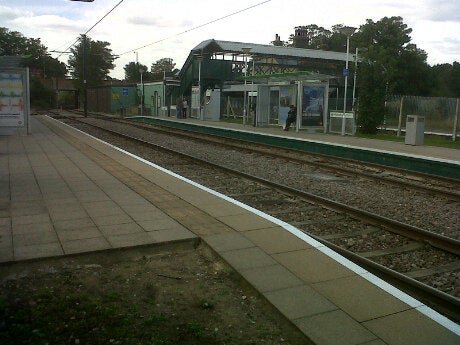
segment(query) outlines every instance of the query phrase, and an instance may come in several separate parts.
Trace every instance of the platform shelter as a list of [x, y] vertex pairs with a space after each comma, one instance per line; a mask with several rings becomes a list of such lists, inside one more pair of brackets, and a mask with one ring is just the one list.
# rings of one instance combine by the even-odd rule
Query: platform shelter
[[297, 109], [297, 115], [295, 127], [296, 130], [307, 129], [313, 131], [321, 130], [327, 132], [328, 116], [329, 84], [331, 79], [336, 77], [322, 74], [304, 71], [305, 72], [297, 72], [263, 75], [257, 75], [251, 76], [247, 79], [257, 84], [257, 96], [255, 126], [260, 127], [265, 127], [271, 125], [284, 125], [291, 105], [294, 105]]

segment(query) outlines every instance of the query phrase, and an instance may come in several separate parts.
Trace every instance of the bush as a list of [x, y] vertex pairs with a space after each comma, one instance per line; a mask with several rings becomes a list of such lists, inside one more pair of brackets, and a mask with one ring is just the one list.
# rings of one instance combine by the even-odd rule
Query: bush
[[385, 111], [384, 101], [384, 97], [378, 97], [378, 95], [362, 95], [359, 102], [358, 111], [358, 115], [357, 124], [360, 131], [367, 134], [374, 134], [378, 132], [378, 127], [383, 123]]
[[360, 82], [361, 87], [359, 94], [358, 115], [357, 124], [360, 131], [364, 133], [371, 134], [377, 133], [379, 126], [384, 122], [385, 106], [385, 89], [386, 81], [380, 67], [373, 64], [368, 64], [364, 63], [361, 69]]
[[31, 107], [37, 109], [48, 109], [54, 107], [55, 101], [55, 95], [54, 91], [44, 86], [39, 80], [35, 79], [31, 79], [30, 86], [30, 97]]

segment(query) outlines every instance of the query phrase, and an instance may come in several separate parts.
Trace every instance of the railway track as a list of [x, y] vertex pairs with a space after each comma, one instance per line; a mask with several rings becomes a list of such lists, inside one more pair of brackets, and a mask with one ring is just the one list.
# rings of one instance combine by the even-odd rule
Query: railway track
[[[384, 183], [400, 187], [449, 198], [456, 201], [460, 201], [460, 181], [449, 178], [408, 171], [370, 163], [363, 164], [361, 162], [318, 154], [312, 154], [304, 151], [300, 151], [293, 149], [289, 150], [269, 145], [263, 145], [251, 142], [249, 147], [247, 141], [241, 140], [224, 138], [207, 134], [205, 135], [197, 133], [174, 129], [169, 127], [154, 126], [127, 120], [116, 118], [93, 115], [97, 118], [119, 123], [128, 124], [146, 130], [159, 132], [209, 143], [215, 145], [219, 145], [231, 148], [236, 148], [242, 151], [259, 153], [277, 158], [289, 159], [304, 164], [326, 171], [342, 175], [359, 177], [371, 180], [380, 183]], [[81, 112], [73, 112], [77, 115]]]
[[[113, 141], [114, 136], [121, 138], [125, 149], [139, 155], [132, 143], [136, 146], [140, 145], [156, 152], [163, 151], [164, 155], [145, 153], [140, 154], [150, 161], [155, 156], [154, 162], [191, 179], [223, 193], [294, 225], [298, 228], [319, 240], [346, 257], [386, 280], [390, 281], [456, 321], [460, 321], [460, 291], [451, 291], [440, 284], [437, 277], [458, 273], [460, 269], [460, 241], [412, 226], [402, 223], [288, 186], [195, 157], [134, 137], [128, 137], [123, 133], [92, 124], [80, 124], [76, 127], [87, 126], [93, 128], [89, 130], [90, 134], [101, 136], [100, 130], [107, 134], [102, 135], [102, 140]], [[410, 264], [410, 256], [418, 255], [441, 258], [438, 260], [426, 260], [426, 266], [407, 270], [398, 260], [404, 255], [408, 256], [407, 260]], [[366, 241], [370, 243], [368, 250], [364, 252], [353, 251], [353, 242]], [[430, 274], [424, 276], [423, 271]]]
[[[163, 131], [151, 132], [150, 126], [147, 132], [144, 128], [133, 127], [132, 123], [124, 124], [109, 122], [105, 125], [123, 132], [130, 132], [139, 137], [167, 145], [200, 157], [212, 159], [216, 162], [222, 161], [223, 156], [227, 158], [226, 166], [240, 167], [249, 173], [260, 175], [270, 180], [274, 174], [288, 179], [287, 184], [298, 189], [308, 190], [313, 193], [375, 213], [436, 232], [443, 235], [460, 239], [460, 220], [459, 211], [460, 201], [450, 194], [440, 193], [436, 194], [411, 188], [404, 185], [404, 189], [397, 185], [388, 184], [349, 174], [339, 174], [291, 159], [289, 155], [272, 155], [247, 149], [224, 145], [212, 145], [208, 142], [195, 138], [191, 139], [171, 136]], [[268, 162], [265, 172], [256, 171], [264, 162]], [[445, 187], [452, 191], [458, 190], [455, 184], [450, 184]], [[105, 121], [88, 118], [84, 120], [103, 124]]]

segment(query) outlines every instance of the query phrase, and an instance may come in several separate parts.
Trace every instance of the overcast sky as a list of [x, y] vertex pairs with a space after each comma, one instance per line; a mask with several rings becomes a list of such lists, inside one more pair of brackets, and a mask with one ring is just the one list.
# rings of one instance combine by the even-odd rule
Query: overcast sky
[[[295, 26], [314, 24], [328, 28], [335, 24], [341, 24], [358, 27], [368, 19], [378, 20], [385, 16], [401, 16], [412, 31], [412, 42], [428, 53], [428, 64], [460, 62], [460, 0], [345, 0], [314, 1], [302, 0], [273, 0], [249, 10], [190, 32], [177, 36], [176, 34], [253, 5], [263, 2], [263, 0], [167, 0], [124, 0], [117, 8], [88, 34], [92, 39], [110, 42], [113, 54], [119, 54], [159, 40], [168, 39], [138, 51], [138, 61], [150, 67], [153, 62], [165, 57], [173, 58], [177, 68], [181, 68], [191, 49], [204, 40], [211, 39], [268, 44], [279, 34], [282, 40], [287, 40]], [[39, 38], [51, 50], [64, 50], [121, 0], [96, 0], [91, 3], [77, 2], [66, 0], [0, 0], [0, 26], [19, 32], [28, 37]], [[123, 67], [131, 61], [135, 61], [135, 54], [131, 52], [117, 58], [115, 70], [111, 73], [111, 77], [124, 78]], [[62, 55], [61, 60], [66, 62], [66, 57]]]

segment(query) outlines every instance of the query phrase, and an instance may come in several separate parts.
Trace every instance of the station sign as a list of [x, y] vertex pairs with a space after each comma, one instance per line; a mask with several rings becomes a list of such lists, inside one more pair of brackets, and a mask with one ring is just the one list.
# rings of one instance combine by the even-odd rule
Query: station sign
[[345, 112], [347, 113], [339, 112], [330, 112], [330, 118], [354, 118], [354, 113], [352, 112]]

